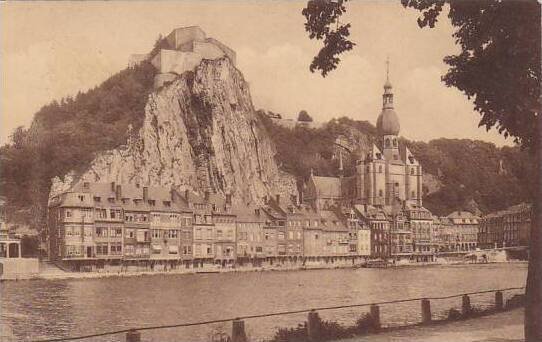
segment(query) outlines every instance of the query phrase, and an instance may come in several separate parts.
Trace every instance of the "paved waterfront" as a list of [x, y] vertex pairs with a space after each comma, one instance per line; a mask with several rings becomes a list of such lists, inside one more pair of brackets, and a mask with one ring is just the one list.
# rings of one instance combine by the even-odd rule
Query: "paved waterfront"
[[517, 309], [493, 315], [457, 322], [421, 327], [416, 327], [357, 338], [341, 340], [341, 342], [440, 342], [444, 341], [463, 342], [513, 342], [522, 341], [524, 336], [523, 325], [523, 320], [524, 314], [523, 309]]

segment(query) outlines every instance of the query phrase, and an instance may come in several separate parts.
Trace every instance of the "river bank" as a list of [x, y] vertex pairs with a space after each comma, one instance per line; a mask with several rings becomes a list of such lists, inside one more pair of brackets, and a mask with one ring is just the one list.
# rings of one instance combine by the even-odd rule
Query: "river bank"
[[[268, 265], [257, 267], [251, 266], [223, 267], [211, 265], [207, 265], [199, 268], [182, 268], [163, 270], [121, 271], [116, 271], [70, 272], [57, 267], [50, 264], [45, 268], [43, 261], [40, 266], [40, 272], [34, 274], [14, 276], [0, 279], [0, 281], [47, 280], [74, 279], [87, 279], [117, 277], [130, 277], [159, 275], [200, 274], [228, 273], [233, 272], [267, 272], [304, 271], [334, 269], [353, 269], [364, 268], [365, 264], [336, 263], [332, 264], [328, 264], [324, 263], [300, 265], [298, 264]], [[527, 264], [527, 261], [513, 261], [486, 263], [475, 263], [464, 261], [452, 261], [444, 262], [423, 262], [395, 264], [391, 263], [385, 266], [385, 268], [403, 268], [426, 267], [451, 266], [479, 265], [496, 264]]]
[[[527, 273], [527, 263], [496, 263], [495, 264], [435, 265], [373, 269], [325, 269], [306, 271], [229, 272], [192, 275], [169, 273], [135, 277], [113, 276], [93, 279], [35, 280], [31, 281], [5, 282], [0, 285], [0, 322], [11, 328], [16, 337], [12, 341], [24, 341], [82, 335], [140, 327], [166, 325], [188, 322], [208, 321], [278, 312], [367, 303], [388, 302], [410, 298], [437, 297], [497, 289], [524, 287]], [[201, 326], [142, 331], [142, 341], [173, 341], [208, 342], [215, 332], [231, 332], [231, 322]], [[273, 317], [246, 319], [246, 332], [254, 342], [271, 338], [279, 328], [294, 328], [307, 320], [307, 313], [300, 313]], [[420, 301], [393, 304], [382, 304], [380, 309], [382, 327], [394, 327], [420, 323]], [[337, 310], [318, 310], [322, 319], [350, 326], [370, 310], [366, 307]], [[431, 301], [431, 311], [435, 320], [446, 319], [451, 308], [461, 311], [461, 297]], [[471, 305], [482, 309], [491, 307], [495, 304], [494, 292], [471, 296]], [[125, 334], [92, 339], [96, 342], [125, 342]], [[504, 292], [504, 302], [522, 290]]]

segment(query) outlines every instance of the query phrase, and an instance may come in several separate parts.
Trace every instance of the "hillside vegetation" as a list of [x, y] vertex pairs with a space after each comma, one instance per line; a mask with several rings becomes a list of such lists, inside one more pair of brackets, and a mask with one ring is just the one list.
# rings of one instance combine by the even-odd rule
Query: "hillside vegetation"
[[[499, 210], [522, 201], [529, 201], [532, 182], [535, 176], [532, 162], [526, 153], [515, 147], [497, 147], [491, 143], [466, 139], [436, 139], [427, 143], [410, 141], [402, 138], [401, 143], [406, 144], [422, 165], [425, 174], [432, 174], [441, 184], [441, 188], [424, 196], [424, 206], [437, 215], [446, 215], [455, 210], [462, 209], [469, 210], [478, 209], [484, 212]], [[365, 121], [357, 121], [347, 118], [334, 119], [321, 128], [311, 129], [300, 126], [292, 129], [276, 125], [266, 116], [264, 111], [259, 111], [264, 123], [277, 148], [277, 158], [285, 171], [289, 172], [301, 179], [307, 179], [312, 168], [317, 175], [328, 176], [338, 176], [338, 159], [333, 155], [335, 148], [334, 143], [339, 136], [352, 136], [352, 130], [365, 137], [363, 143], [379, 142], [376, 138], [376, 127]], [[355, 160], [364, 157], [362, 152], [370, 146], [363, 146], [358, 151], [354, 151], [353, 156], [345, 155], [344, 160], [345, 176], [353, 173]]]
[[[144, 117], [144, 108], [153, 83], [154, 69], [147, 61], [135, 67], [125, 69], [93, 89], [45, 106], [36, 113], [30, 129], [18, 128], [13, 132], [10, 143], [0, 148], [0, 195], [6, 199], [6, 211], [10, 221], [26, 223], [38, 229], [44, 228], [47, 201], [52, 178], [64, 175], [71, 170], [85, 170], [98, 152], [114, 148], [125, 143], [129, 135], [138, 132]], [[500, 209], [519, 202], [529, 200], [529, 191], [534, 175], [531, 162], [526, 155], [517, 148], [506, 147], [498, 148], [489, 143], [469, 140], [437, 139], [427, 143], [404, 140], [421, 163], [426, 173], [434, 175], [442, 186], [424, 197], [424, 205], [435, 214], [444, 215], [454, 210], [475, 204], [484, 212]], [[307, 179], [312, 168], [317, 175], [332, 176], [338, 175], [338, 150], [343, 150], [334, 144], [340, 136], [351, 152], [343, 154], [345, 176], [353, 174], [355, 161], [363, 157], [373, 142], [377, 141], [375, 126], [365, 121], [357, 121], [345, 117], [332, 120], [321, 128], [313, 129], [301, 126], [291, 129], [275, 125], [261, 109], [257, 114], [277, 148], [276, 159], [282, 169], [296, 177], [300, 183]]]
[[29, 129], [17, 128], [11, 136], [11, 143], [0, 148], [0, 168], [1, 173], [0, 194], [6, 198], [8, 219], [28, 223], [36, 228], [44, 223], [45, 208], [52, 178], [56, 176], [62, 176], [72, 169], [79, 170], [86, 168], [97, 152], [110, 149], [125, 143], [130, 132], [136, 132], [142, 124], [144, 116], [144, 107], [153, 84], [154, 68], [150, 63], [144, 62], [139, 65], [123, 70], [91, 90], [43, 106], [35, 115]]

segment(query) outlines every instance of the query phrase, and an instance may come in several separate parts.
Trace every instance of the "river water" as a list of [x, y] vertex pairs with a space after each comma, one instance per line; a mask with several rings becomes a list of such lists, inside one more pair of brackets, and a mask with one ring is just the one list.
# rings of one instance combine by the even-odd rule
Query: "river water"
[[[13, 333], [15, 341], [22, 341], [89, 334], [128, 328], [201, 321], [272, 312], [348, 304], [386, 301], [427, 296], [441, 296], [492, 289], [525, 286], [527, 265], [523, 263], [475, 265], [410, 267], [390, 269], [352, 269], [274, 272], [244, 272], [213, 274], [161, 275], [115, 278], [64, 280], [38, 280], [1, 283], [1, 326]], [[142, 341], [210, 341], [214, 335], [231, 330], [231, 322], [197, 327], [142, 331]], [[278, 327], [296, 326], [307, 318], [305, 313], [283, 316], [245, 320], [246, 331], [253, 342], [272, 337]], [[406, 303], [380, 306], [382, 325], [397, 325], [420, 321], [420, 302]], [[322, 318], [349, 324], [366, 312], [368, 308], [321, 311]], [[461, 298], [431, 302], [433, 314], [440, 317], [451, 307], [460, 308]], [[493, 294], [471, 296], [471, 303], [476, 306], [491, 305]], [[88, 339], [83, 341], [124, 341], [124, 335], [119, 334], [101, 338]]]

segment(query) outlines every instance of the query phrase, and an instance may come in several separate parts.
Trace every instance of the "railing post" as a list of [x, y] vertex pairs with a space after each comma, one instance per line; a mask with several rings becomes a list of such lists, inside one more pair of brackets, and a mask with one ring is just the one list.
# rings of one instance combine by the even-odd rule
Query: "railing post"
[[140, 342], [141, 340], [141, 333], [134, 329], [132, 329], [126, 333], [126, 342]]
[[503, 295], [502, 291], [499, 291], [495, 292], [495, 306], [497, 310], [502, 310], [503, 308]]
[[308, 314], [307, 327], [307, 333], [308, 337], [311, 342], [319, 341], [321, 337], [321, 320], [318, 314], [315, 310], [311, 310]]
[[247, 337], [245, 332], [245, 328], [244, 321], [243, 321], [239, 319], [235, 319], [232, 323], [232, 342], [247, 342]]
[[431, 322], [432, 321], [431, 314], [430, 300], [425, 298], [421, 300], [422, 319], [422, 323], [425, 324], [427, 324]]
[[379, 306], [375, 304], [372, 304], [370, 308], [370, 314], [372, 321], [372, 325], [374, 330], [380, 330], [381, 326], [380, 319], [380, 315]]
[[465, 316], [469, 315], [471, 311], [470, 297], [466, 294], [462, 296], [462, 315]]

